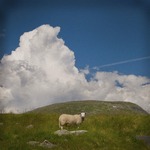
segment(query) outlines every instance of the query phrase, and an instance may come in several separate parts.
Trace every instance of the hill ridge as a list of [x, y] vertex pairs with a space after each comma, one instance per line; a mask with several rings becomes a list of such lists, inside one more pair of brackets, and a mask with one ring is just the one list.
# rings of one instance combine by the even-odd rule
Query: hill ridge
[[56, 103], [42, 107], [38, 108], [28, 112], [29, 113], [60, 113], [58, 114], [64, 113], [68, 113], [73, 114], [83, 112], [83, 111], [89, 114], [115, 114], [126, 113], [143, 114], [149, 114], [139, 106], [136, 104], [130, 102], [114, 101], [107, 101], [89, 100], [85, 100], [79, 101], [81, 100], [77, 100], [75, 101], [70, 101], [58, 103]]

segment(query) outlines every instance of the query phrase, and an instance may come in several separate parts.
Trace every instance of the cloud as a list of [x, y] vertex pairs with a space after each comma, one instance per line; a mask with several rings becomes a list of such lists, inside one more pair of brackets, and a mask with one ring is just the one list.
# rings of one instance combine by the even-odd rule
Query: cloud
[[0, 110], [4, 112], [12, 112], [17, 113], [21, 112], [42, 106], [54, 103], [75, 100], [79, 100], [92, 99], [97, 100], [120, 101], [128, 101], [133, 102], [139, 105], [150, 112], [150, 83], [150, 79], [145, 77], [138, 76], [132, 75], [121, 75], [117, 72], [97, 72], [93, 75], [87, 81], [86, 77], [91, 73], [89, 67], [85, 67], [85, 69], [78, 69], [75, 65], [75, 59], [74, 52], [68, 48], [65, 44], [63, 40], [57, 37], [60, 31], [60, 27], [56, 27], [54, 28], [49, 25], [43, 25], [30, 32], [24, 33], [20, 38], [19, 47], [9, 55], [3, 57], [0, 64]]

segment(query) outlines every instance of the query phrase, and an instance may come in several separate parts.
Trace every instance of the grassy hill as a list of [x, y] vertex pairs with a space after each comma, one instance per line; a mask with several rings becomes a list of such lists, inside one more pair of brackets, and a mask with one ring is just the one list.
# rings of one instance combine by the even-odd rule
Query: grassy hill
[[147, 114], [147, 112], [137, 105], [133, 103], [127, 102], [116, 102], [100, 101], [92, 100], [88, 100], [86, 101], [74, 101], [62, 103], [54, 104], [39, 108], [32, 111], [29, 113], [69, 113], [74, 114], [82, 112], [86, 112], [86, 113], [91, 115], [98, 114], [111, 114], [128, 113], [143, 114]]
[[[148, 114], [138, 106], [132, 103], [112, 102], [85, 101], [84, 101], [74, 101], [76, 102], [71, 102], [55, 104], [45, 107], [40, 108], [30, 112], [22, 114], [0, 114], [0, 150], [44, 150], [49, 149], [36, 145], [30, 145], [28, 144], [30, 141], [43, 142], [45, 139], [57, 146], [51, 149], [53, 150], [85, 150], [89, 149], [94, 150], [149, 150], [150, 146], [144, 142], [135, 138], [138, 136], [150, 136], [150, 115]], [[83, 111], [87, 111], [87, 116], [84, 122], [80, 125], [80, 129], [87, 130], [88, 132], [78, 136], [74, 135], [60, 136], [54, 134], [55, 130], [59, 130], [58, 124], [58, 120], [60, 113], [77, 113]], [[67, 128], [69, 130], [74, 130], [76, 129], [75, 125]]]

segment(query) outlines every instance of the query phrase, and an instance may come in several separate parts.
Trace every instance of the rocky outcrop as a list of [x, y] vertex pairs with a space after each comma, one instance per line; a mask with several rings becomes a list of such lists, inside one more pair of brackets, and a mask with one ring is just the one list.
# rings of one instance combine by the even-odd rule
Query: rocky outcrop
[[53, 133], [60, 136], [64, 135], [68, 135], [72, 134], [77, 135], [83, 134], [89, 131], [85, 130], [80, 130], [70, 131], [63, 129], [65, 130], [58, 130]]
[[136, 136], [136, 139], [144, 141], [149, 147], [150, 145], [150, 136]]
[[31, 123], [30, 125], [26, 126], [27, 129], [30, 129], [34, 127]]
[[33, 146], [39, 146], [45, 148], [52, 148], [56, 146], [56, 145], [53, 144], [47, 140], [44, 140], [44, 141], [40, 143], [41, 142], [35, 141], [30, 141], [26, 143]]
[[44, 140], [43, 142], [38, 145], [45, 148], [52, 148], [56, 146], [56, 145], [53, 144], [47, 140]]

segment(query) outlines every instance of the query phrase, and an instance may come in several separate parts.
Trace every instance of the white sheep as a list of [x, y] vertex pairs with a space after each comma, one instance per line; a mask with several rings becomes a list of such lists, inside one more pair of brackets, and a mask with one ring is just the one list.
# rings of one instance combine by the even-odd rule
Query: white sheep
[[71, 125], [76, 124], [77, 125], [81, 124], [84, 120], [86, 114], [87, 113], [83, 112], [82, 113], [74, 115], [66, 114], [64, 114], [60, 115], [59, 120], [59, 126], [62, 130], [63, 128], [63, 126], [67, 125]]

